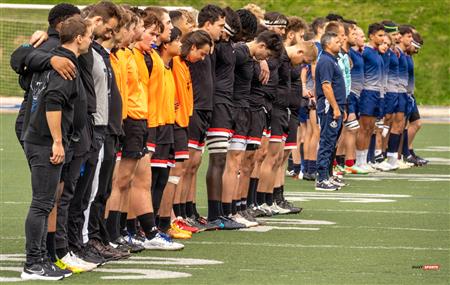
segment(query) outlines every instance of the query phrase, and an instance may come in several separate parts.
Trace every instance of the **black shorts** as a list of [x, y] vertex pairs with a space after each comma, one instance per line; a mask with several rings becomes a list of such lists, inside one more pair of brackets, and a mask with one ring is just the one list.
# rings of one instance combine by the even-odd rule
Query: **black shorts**
[[170, 163], [170, 154], [173, 147], [174, 139], [174, 125], [163, 125], [165, 126], [160, 126], [156, 128], [156, 145], [155, 152], [152, 156], [151, 161], [151, 166], [156, 167], [167, 168]]
[[147, 142], [146, 144], [147, 148], [147, 152], [155, 153], [156, 143], [156, 139], [157, 127], [152, 127], [147, 129]]
[[173, 150], [171, 153], [170, 161], [180, 162], [189, 159], [188, 144], [188, 132], [187, 128], [184, 128], [177, 125], [175, 125], [174, 128], [174, 139]]
[[286, 141], [289, 131], [289, 121], [290, 117], [288, 108], [282, 109], [274, 106], [272, 110], [271, 117], [271, 131], [270, 142], [281, 142]]
[[210, 125], [207, 132], [207, 137], [222, 137], [231, 138], [233, 131], [233, 109], [232, 105], [220, 103], [219, 104], [215, 104], [213, 110]]
[[297, 148], [297, 134], [299, 123], [298, 116], [296, 115], [291, 115], [290, 118], [288, 128], [289, 126], [288, 135], [288, 136], [286, 140], [284, 149], [287, 150], [292, 150]]
[[249, 131], [251, 127], [251, 113], [250, 109], [246, 107], [242, 108], [238, 107], [233, 107], [233, 134], [231, 138], [231, 143], [239, 143], [244, 145], [244, 148], [241, 150], [245, 150], [245, 146], [247, 142], [248, 136]]
[[205, 143], [206, 138], [206, 134], [210, 124], [212, 116], [212, 112], [204, 110], [194, 110], [188, 126], [188, 137], [189, 135], [188, 147], [198, 150], [203, 150]]
[[248, 133], [247, 144], [250, 145], [250, 144], [260, 146], [261, 144], [261, 139], [266, 128], [267, 122], [267, 118], [266, 111], [263, 107], [259, 109], [253, 110], [250, 111], [250, 128]]
[[139, 159], [143, 157], [146, 153], [147, 131], [147, 124], [146, 120], [135, 120], [128, 117], [123, 122], [123, 128], [125, 135], [122, 141], [121, 152], [121, 157], [128, 158]]

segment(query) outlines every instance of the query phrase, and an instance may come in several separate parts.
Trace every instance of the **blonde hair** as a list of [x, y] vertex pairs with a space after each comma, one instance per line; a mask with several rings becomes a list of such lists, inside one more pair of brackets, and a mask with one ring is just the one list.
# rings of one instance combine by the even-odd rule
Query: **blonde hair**
[[259, 6], [253, 3], [250, 3], [243, 7], [243, 9], [245, 9], [249, 11], [255, 15], [260, 22], [264, 20], [264, 16], [266, 12], [266, 11]]
[[305, 41], [297, 44], [299, 45], [299, 46], [303, 52], [304, 56], [306, 56], [313, 59], [313, 62], [315, 62], [317, 58], [318, 54], [318, 50], [314, 42], [312, 41]]

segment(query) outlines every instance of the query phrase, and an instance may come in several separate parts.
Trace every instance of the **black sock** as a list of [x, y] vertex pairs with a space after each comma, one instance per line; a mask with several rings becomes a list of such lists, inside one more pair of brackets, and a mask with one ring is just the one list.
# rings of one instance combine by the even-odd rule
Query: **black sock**
[[336, 155], [336, 160], [338, 165], [344, 167], [345, 167], [345, 155]]
[[155, 218], [153, 213], [148, 213], [141, 215], [136, 217], [136, 218], [139, 222], [144, 232], [147, 239], [153, 239], [157, 232], [157, 231], [155, 223]]
[[219, 201], [215, 200], [208, 200], [208, 221], [212, 221], [217, 219], [218, 218], [220, 214], [220, 210], [219, 209], [220, 205]]
[[256, 199], [257, 197], [257, 204], [260, 205], [264, 204], [265, 202], [265, 197], [266, 193], [262, 192], [257, 192]]
[[160, 206], [163, 194], [163, 192], [168, 180], [169, 174], [170, 169], [168, 168], [152, 167], [152, 189], [151, 187], [152, 195], [152, 201], [153, 205], [154, 213], [157, 214]]
[[108, 216], [106, 224], [107, 230], [112, 241], [115, 241], [120, 235], [120, 221], [121, 213], [118, 211], [110, 211]]
[[219, 208], [219, 216], [225, 216], [223, 209], [223, 205], [222, 201], [218, 201], [219, 203], [218, 210]]
[[409, 152], [414, 158], [416, 155], [414, 151], [414, 149], [409, 149]]
[[246, 198], [242, 198], [241, 200], [241, 204], [240, 208], [241, 206], [241, 211], [246, 211], [247, 209], [247, 202]]
[[301, 168], [300, 164], [293, 164], [293, 169], [295, 174], [299, 174], [300, 172], [300, 168]]
[[231, 215], [232, 209], [232, 204], [230, 203], [224, 203], [222, 202], [223, 215], [226, 217], [229, 217], [227, 216]]
[[197, 210], [196, 205], [195, 201], [194, 203], [193, 201], [193, 213], [196, 218], [199, 218], [200, 216], [200, 215]]
[[128, 219], [127, 222], [127, 232], [131, 235], [135, 235], [137, 232], [136, 219]]
[[256, 184], [258, 179], [256, 178], [250, 178], [249, 188], [248, 193], [247, 201], [247, 205], [250, 206], [254, 204], [255, 204], [255, 202], [254, 189], [256, 188]]
[[188, 217], [186, 213], [186, 203], [182, 203], [178, 204], [180, 205], [180, 214], [183, 218], [187, 218]]
[[293, 170], [294, 165], [292, 155], [292, 153], [291, 153], [288, 158], [288, 162], [287, 165], [288, 163], [287, 170], [289, 171]]
[[55, 236], [55, 232], [48, 232], [47, 235], [46, 242], [46, 246], [48, 255], [52, 262], [56, 262], [56, 245]]
[[169, 230], [171, 222], [171, 218], [169, 217], [159, 217], [159, 219], [158, 228], [163, 232], [167, 232], [167, 230]]
[[284, 185], [282, 185], [280, 186], [281, 200], [284, 201], [285, 200], [284, 195]]
[[273, 204], [273, 196], [275, 196], [271, 193], [266, 193], [265, 198], [266, 198], [266, 202], [268, 206], [272, 206]]
[[58, 248], [60, 249], [56, 249], [56, 256], [60, 259], [61, 259], [67, 255], [68, 253], [68, 249], [66, 248]]
[[121, 212], [120, 219], [120, 228], [121, 232], [125, 231], [125, 230], [127, 226], [127, 212]]
[[254, 199], [252, 204], [256, 204], [257, 190], [259, 182], [259, 178], [254, 178], [256, 179], [255, 181], [255, 185], [253, 189], [253, 199]]
[[[279, 187], [274, 187], [273, 190], [273, 200], [274, 198], [276, 202], [277, 200], [277, 202], [281, 200], [281, 188]], [[266, 194], [266, 198], [267, 200], [267, 196]]]
[[182, 217], [180, 206], [180, 204], [173, 204], [173, 210], [176, 217]]
[[232, 216], [233, 214], [234, 216], [237, 212], [237, 204], [236, 206], [237, 201], [236, 200], [232, 200], [231, 207]]
[[191, 217], [194, 216], [193, 202], [191, 201], [187, 201], [185, 205], [186, 205], [186, 211], [187, 217]]

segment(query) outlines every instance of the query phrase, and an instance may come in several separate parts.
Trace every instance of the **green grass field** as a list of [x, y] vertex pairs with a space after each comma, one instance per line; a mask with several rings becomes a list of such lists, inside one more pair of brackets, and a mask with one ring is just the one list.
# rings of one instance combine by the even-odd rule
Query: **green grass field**
[[[62, 282], [69, 284], [163, 284], [449, 284], [450, 218], [450, 146], [449, 137], [450, 125], [425, 125], [417, 138], [416, 148], [420, 154], [436, 161], [429, 166], [380, 175], [375, 175], [346, 179], [351, 185], [336, 193], [316, 193], [311, 184], [287, 179], [287, 195], [305, 210], [299, 215], [280, 216], [267, 220], [266, 227], [260, 227], [261, 231], [206, 232], [197, 234], [189, 241], [183, 251], [171, 253], [149, 251], [136, 255], [126, 262], [108, 264], [93, 272], [75, 276]], [[0, 115], [0, 281], [14, 280], [18, 278], [23, 261], [24, 245], [24, 220], [30, 200], [30, 177], [22, 151], [16, 140], [13, 128], [15, 115]], [[198, 201], [201, 213], [206, 214], [205, 163], [199, 172]], [[427, 271], [413, 267], [432, 264], [440, 264], [440, 271]]]
[[[250, 2], [260, 5], [268, 11], [278, 11], [286, 14], [299, 16], [310, 22], [316, 17], [325, 16], [331, 12], [340, 14], [347, 18], [355, 19], [365, 31], [370, 23], [390, 19], [400, 24], [407, 23], [414, 25], [423, 36], [425, 43], [419, 55], [415, 57], [416, 73], [416, 90], [415, 94], [419, 104], [450, 106], [450, 85], [448, 48], [450, 44], [449, 39], [450, 31], [448, 23], [448, 17], [450, 10], [450, 0], [397, 0], [393, 1], [355, 0], [323, 0], [317, 1], [295, 0], [253, 0], [221, 0], [217, 1], [197, 0], [169, 0], [165, 1], [151, 0], [140, 1], [134, 0], [118, 0], [113, 2], [144, 6], [156, 5], [175, 6], [190, 6], [199, 9], [205, 4], [213, 3], [224, 7], [228, 5], [236, 9], [242, 7]], [[0, 96], [21, 96], [21, 92], [17, 85], [17, 80], [9, 66], [9, 58], [12, 51], [19, 45], [26, 41], [35, 29], [45, 29], [46, 11], [0, 9]], [[55, 4], [61, 2], [60, 0], [6, 0], [5, 3], [38, 4]], [[81, 5], [90, 4], [96, 2], [91, 0], [82, 0], [78, 1], [65, 1]]]

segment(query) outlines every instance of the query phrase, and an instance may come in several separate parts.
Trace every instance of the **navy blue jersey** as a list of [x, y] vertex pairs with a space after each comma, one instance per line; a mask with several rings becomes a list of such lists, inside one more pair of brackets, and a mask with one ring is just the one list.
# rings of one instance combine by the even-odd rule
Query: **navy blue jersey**
[[364, 66], [364, 89], [368, 90], [381, 92], [383, 85], [383, 65], [384, 67], [383, 59], [379, 53], [377, 49], [366, 45], [363, 52]]
[[353, 64], [351, 71], [351, 92], [352, 92], [358, 96], [359, 96], [362, 90], [363, 90], [364, 82], [364, 62], [363, 57], [361, 52], [357, 51], [352, 48], [350, 48], [349, 54]]
[[409, 95], [413, 95], [414, 93], [415, 84], [414, 73], [414, 64], [412, 56], [408, 55], [406, 55], [407, 62], [408, 66], [408, 79], [407, 92]]
[[344, 79], [343, 74], [338, 64], [337, 58], [329, 53], [323, 50], [316, 67], [315, 74], [316, 87], [317, 105], [317, 112], [327, 112], [330, 106], [330, 105], [324, 94], [322, 87], [322, 84], [326, 83], [330, 83], [332, 87], [335, 99], [338, 105], [345, 105], [346, 101], [346, 94], [345, 83]]
[[399, 67], [398, 65], [399, 77], [398, 92], [402, 93], [406, 93], [407, 92], [408, 78], [408, 65], [406, 57], [406, 55], [402, 50], [398, 48], [399, 54], [400, 54], [399, 59]]
[[390, 49], [387, 52], [389, 56], [388, 80], [387, 83], [387, 92], [398, 92], [399, 72], [399, 58], [397, 52]]

